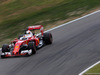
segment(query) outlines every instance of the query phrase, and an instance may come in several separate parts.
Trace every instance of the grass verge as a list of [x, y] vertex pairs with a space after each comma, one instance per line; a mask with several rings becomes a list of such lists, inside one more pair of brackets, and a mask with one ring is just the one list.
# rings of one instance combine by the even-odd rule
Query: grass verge
[[100, 75], [100, 64], [96, 65], [96, 66], [92, 68], [84, 74], [82, 75]]
[[90, 0], [92, 1], [88, 0], [58, 0], [60, 1], [56, 0], [0, 0], [0, 35], [1, 33], [0, 38], [0, 46], [4, 43], [9, 43], [12, 39], [16, 37], [20, 34], [21, 34], [22, 30], [26, 28], [27, 26], [40, 24], [44, 26], [45, 29], [48, 29], [61, 24], [69, 21], [75, 18], [82, 16], [83, 14], [88, 12], [94, 9], [95, 9], [100, 6], [100, 0]]

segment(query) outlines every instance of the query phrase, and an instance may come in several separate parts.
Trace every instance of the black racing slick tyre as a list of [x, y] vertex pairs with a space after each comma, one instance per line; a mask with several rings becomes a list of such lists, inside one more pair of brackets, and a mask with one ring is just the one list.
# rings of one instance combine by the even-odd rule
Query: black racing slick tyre
[[52, 39], [52, 34], [50, 33], [44, 33], [43, 35], [43, 39], [46, 45], [47, 44], [52, 44], [53, 38]]
[[36, 54], [36, 47], [34, 42], [29, 42], [28, 44], [28, 48], [31, 49], [32, 49], [32, 54]]
[[6, 58], [5, 55], [1, 55], [2, 60], [3, 59]]
[[2, 47], [2, 51], [3, 53], [6, 52], [10, 52], [9, 47], [9, 45], [8, 44], [4, 44]]

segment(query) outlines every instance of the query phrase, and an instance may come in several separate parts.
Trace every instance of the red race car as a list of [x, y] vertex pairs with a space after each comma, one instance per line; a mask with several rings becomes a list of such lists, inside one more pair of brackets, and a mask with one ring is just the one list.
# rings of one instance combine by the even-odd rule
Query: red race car
[[[39, 25], [35, 26], [29, 26], [25, 32], [24, 34], [19, 36], [18, 39], [13, 40], [15, 41], [12, 41], [10, 45], [6, 44], [5, 43], [2, 47], [2, 51], [1, 58], [10, 57], [11, 56], [15, 56], [28, 55], [29, 56], [36, 53], [36, 49], [40, 48], [47, 44], [52, 44], [52, 40], [53, 42], [52, 38], [52, 34], [48, 32], [46, 33], [44, 33], [43, 26], [42, 25]], [[40, 30], [41, 33], [37, 35], [34, 33], [34, 30]], [[33, 30], [33, 34], [32, 32]]]

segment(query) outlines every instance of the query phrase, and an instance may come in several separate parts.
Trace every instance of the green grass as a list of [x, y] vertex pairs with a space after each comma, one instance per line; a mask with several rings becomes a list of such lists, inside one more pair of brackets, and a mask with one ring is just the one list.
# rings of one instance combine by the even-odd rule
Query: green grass
[[100, 0], [0, 0], [0, 35], [1, 33], [0, 38], [0, 47], [3, 43], [7, 43], [20, 34], [21, 34], [22, 30], [26, 28], [27, 26], [32, 25], [40, 24], [44, 26], [45, 28], [49, 26], [49, 27], [53, 27], [52, 26], [54, 23], [68, 19], [72, 17], [75, 17], [80, 16], [85, 13], [100, 6]]
[[[92, 73], [91, 75], [97, 75], [93, 73], [97, 73], [100, 73], [100, 64], [97, 65], [85, 73], [84, 75], [89, 75], [89, 73]], [[100, 74], [99, 74], [99, 75], [100, 75]]]

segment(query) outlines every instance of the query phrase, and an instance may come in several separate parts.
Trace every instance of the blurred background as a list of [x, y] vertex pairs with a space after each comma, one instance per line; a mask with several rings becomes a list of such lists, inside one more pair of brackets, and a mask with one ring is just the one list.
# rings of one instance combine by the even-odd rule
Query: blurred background
[[64, 23], [79, 17], [87, 14], [90, 12], [92, 12], [97, 9], [99, 9], [100, 4], [100, 0], [0, 0], [0, 47], [3, 45], [1, 44], [8, 43], [16, 37], [18, 37], [18, 35], [22, 34], [22, 30], [26, 28], [27, 26], [36, 25], [43, 25], [45, 30], [52, 28], [56, 26]]

